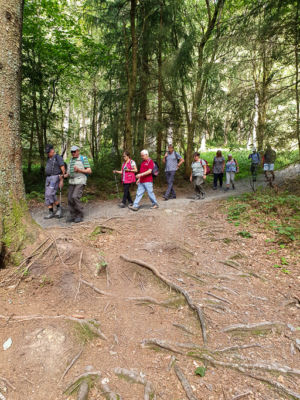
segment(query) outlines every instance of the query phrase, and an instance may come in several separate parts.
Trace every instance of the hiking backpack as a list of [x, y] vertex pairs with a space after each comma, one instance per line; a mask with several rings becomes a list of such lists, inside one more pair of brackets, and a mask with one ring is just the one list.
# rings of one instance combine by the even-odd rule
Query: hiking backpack
[[210, 174], [211, 172], [211, 170], [209, 166], [208, 161], [203, 159], [203, 160], [206, 164], [206, 175]]
[[156, 161], [152, 161], [154, 162], [154, 167], [152, 171], [152, 175], [154, 179], [155, 178], [159, 175], [159, 167]]

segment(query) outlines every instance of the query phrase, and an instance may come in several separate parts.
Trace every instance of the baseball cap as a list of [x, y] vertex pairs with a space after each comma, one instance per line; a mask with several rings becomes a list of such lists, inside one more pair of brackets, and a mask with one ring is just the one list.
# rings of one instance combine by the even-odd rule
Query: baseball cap
[[75, 145], [71, 147], [70, 151], [72, 152], [80, 149], [79, 148], [79, 147]]
[[232, 154], [230, 153], [229, 152], [228, 157], [231, 156], [232, 158]]
[[47, 154], [53, 149], [53, 145], [51, 144], [47, 144], [45, 148], [45, 153], [47, 153]]

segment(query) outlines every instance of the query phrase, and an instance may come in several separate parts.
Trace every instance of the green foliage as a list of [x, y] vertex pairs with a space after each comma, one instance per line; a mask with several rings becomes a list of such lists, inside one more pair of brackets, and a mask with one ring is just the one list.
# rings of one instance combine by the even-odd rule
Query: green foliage
[[197, 367], [195, 370], [195, 374], [200, 376], [203, 377], [205, 376], [206, 371], [206, 367]]
[[237, 233], [239, 234], [238, 235], [242, 236], [244, 238], [252, 238], [252, 236], [250, 232], [246, 231], [241, 231]]

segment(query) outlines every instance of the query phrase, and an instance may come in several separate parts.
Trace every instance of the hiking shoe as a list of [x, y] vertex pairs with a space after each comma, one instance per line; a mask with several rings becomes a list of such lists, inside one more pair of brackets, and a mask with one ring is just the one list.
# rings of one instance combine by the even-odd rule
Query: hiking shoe
[[163, 197], [163, 201], [168, 201], [168, 198], [167, 197]]
[[60, 219], [60, 217], [61, 219], [63, 215], [62, 210], [62, 208], [61, 207], [57, 208], [57, 209], [54, 215], [55, 217]]
[[226, 192], [230, 189], [227, 187], [223, 190]]
[[205, 193], [202, 193], [200, 198], [201, 200], [205, 199]]
[[213, 187], [213, 190], [217, 190], [217, 187]]
[[124, 208], [127, 206], [123, 203], [120, 203], [119, 206], [120, 208]]
[[75, 218], [70, 216], [66, 218], [66, 222], [69, 223], [74, 222]]
[[152, 209], [158, 209], [159, 208], [158, 204], [155, 204], [150, 207]]
[[134, 205], [132, 204], [134, 203], [129, 203], [128, 205], [129, 207]]
[[44, 215], [44, 219], [50, 219], [55, 217], [55, 215], [53, 211], [51, 212], [49, 212], [49, 214], [45, 216]]
[[199, 200], [200, 198], [200, 196], [199, 195], [195, 195], [193, 198], [193, 200]]
[[83, 221], [82, 217], [76, 217], [74, 220], [75, 223], [79, 223]]
[[130, 205], [128, 208], [132, 211], [138, 211], [139, 208], [137, 207], [132, 206], [134, 205]]
[[232, 189], [235, 190], [235, 186], [236, 185], [232, 184]]

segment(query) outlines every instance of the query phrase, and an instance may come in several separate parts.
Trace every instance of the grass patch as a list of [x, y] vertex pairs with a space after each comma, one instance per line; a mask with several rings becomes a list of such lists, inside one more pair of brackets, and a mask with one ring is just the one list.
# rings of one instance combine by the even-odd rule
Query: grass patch
[[[282, 249], [287, 245], [293, 242], [298, 242], [300, 239], [300, 226], [299, 222], [300, 216], [300, 197], [294, 194], [300, 190], [300, 176], [288, 184], [276, 194], [273, 190], [267, 189], [253, 193], [247, 193], [235, 198], [231, 198], [226, 201], [225, 206], [228, 221], [236, 225], [237, 221], [241, 229], [237, 234], [243, 237], [248, 238], [252, 237], [251, 232], [251, 227], [255, 227], [255, 230], [267, 231], [273, 234], [274, 238], [270, 239], [265, 239], [267, 243], [277, 242]], [[268, 252], [269, 256], [277, 251], [275, 249]]]

